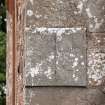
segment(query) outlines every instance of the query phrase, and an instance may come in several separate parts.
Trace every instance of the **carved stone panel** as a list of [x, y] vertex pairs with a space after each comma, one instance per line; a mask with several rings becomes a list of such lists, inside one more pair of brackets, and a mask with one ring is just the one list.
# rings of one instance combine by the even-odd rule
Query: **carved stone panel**
[[34, 28], [27, 31], [25, 37], [26, 42], [25, 45], [26, 45], [25, 50], [26, 54], [25, 61], [26, 61], [25, 66], [26, 85], [31, 86], [75, 86], [85, 86], [87, 81], [86, 80], [86, 36], [85, 29], [77, 28]]

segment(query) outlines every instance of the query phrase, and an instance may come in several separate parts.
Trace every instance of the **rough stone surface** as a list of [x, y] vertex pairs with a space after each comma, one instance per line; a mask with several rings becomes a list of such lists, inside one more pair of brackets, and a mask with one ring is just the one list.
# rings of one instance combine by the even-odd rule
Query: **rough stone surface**
[[[13, 4], [14, 0], [8, 0], [9, 5], [8, 18], [8, 37], [7, 52], [8, 50], [7, 59], [7, 83], [7, 87], [8, 91], [7, 98], [7, 105], [105, 105], [105, 89], [105, 0], [15, 0], [16, 4]], [[43, 76], [41, 84], [49, 83], [52, 84], [51, 79], [56, 80], [60, 80], [56, 77], [62, 77], [64, 78], [59, 78], [63, 81], [67, 75], [67, 78], [66, 79], [70, 78], [68, 75], [72, 74], [71, 65], [72, 61], [68, 61], [69, 56], [69, 48], [73, 47], [80, 50], [74, 50], [73, 54], [70, 54], [71, 58], [75, 54], [76, 56], [74, 60], [80, 64], [84, 65], [86, 62], [87, 76], [88, 76], [87, 81], [89, 84], [86, 86], [89, 88], [76, 87], [66, 86], [68, 85], [57, 87], [55, 86], [47, 87], [42, 86], [37, 88], [35, 83], [39, 84], [38, 79], [41, 75], [37, 78], [31, 79], [33, 78], [26, 79], [27, 75], [34, 77], [34, 76], [40, 72], [34, 70], [41, 69], [41, 65], [45, 71], [46, 70]], [[83, 38], [81, 35], [74, 32], [78, 32], [75, 30], [71, 31], [75, 34], [71, 35], [67, 36], [68, 32], [64, 32], [62, 35], [59, 31], [57, 32], [53, 32], [49, 33], [48, 31], [38, 30], [33, 30], [41, 28], [45, 30], [53, 28], [54, 29], [58, 28], [61, 29], [70, 29], [75, 27], [86, 28], [87, 32], [86, 33], [86, 37]], [[78, 80], [79, 70], [75, 67], [76, 75], [72, 75], [74, 79], [74, 80]], [[66, 68], [66, 73], [63, 75], [63, 68]], [[55, 71], [60, 68], [61, 71], [62, 69], [62, 73]], [[85, 67], [79, 66], [82, 71]], [[86, 59], [85, 58], [85, 50], [87, 50]], [[84, 82], [85, 79], [83, 79], [84, 75], [82, 75], [81, 78]], [[53, 77], [56, 73], [56, 75], [60, 74], [60, 76]], [[84, 46], [86, 40], [88, 46]], [[24, 46], [26, 48], [24, 53], [23, 49]], [[27, 84], [23, 84], [24, 79]], [[78, 64], [75, 62], [73, 67]], [[16, 10], [12, 8], [15, 6], [16, 6]], [[13, 54], [13, 52], [13, 45], [15, 50]], [[71, 44], [71, 36], [73, 39]], [[25, 67], [23, 70], [24, 64], [25, 60]], [[30, 67], [30, 62], [35, 62], [32, 63]], [[84, 51], [82, 53], [81, 47]], [[13, 11], [16, 11], [15, 15]], [[15, 56], [16, 60], [13, 60]], [[50, 72], [52, 67], [52, 73]], [[61, 81], [58, 83], [62, 84]], [[93, 88], [92, 86], [97, 86]], [[44, 63], [42, 61], [43, 59]]]
[[89, 31], [92, 32], [105, 32], [105, 0], [88, 0], [86, 11], [88, 17], [88, 21]]
[[28, 1], [26, 8], [26, 21], [27, 19], [26, 26], [30, 27], [28, 26], [32, 25], [30, 26], [41, 27], [67, 27], [80, 26], [84, 26], [86, 22], [85, 21], [85, 11], [84, 13], [86, 6], [87, 0], [42, 0], [44, 1], [40, 0], [33, 0], [33, 2], [32, 2], [29, 0]]
[[25, 105], [105, 105], [105, 96], [102, 92], [97, 89], [80, 88], [70, 87], [72, 88], [68, 87], [59, 87], [61, 88], [57, 87], [39, 87], [41, 88], [37, 87], [39, 88], [30, 88], [26, 89], [26, 100]]
[[47, 0], [42, 0], [44, 1], [38, 0], [34, 0], [33, 2], [29, 1], [28, 2], [26, 8], [26, 17], [27, 23], [26, 21], [26, 26], [30, 26], [41, 27], [66, 27], [83, 26], [88, 27], [90, 32], [105, 32], [105, 0], [51, 0], [53, 1]]
[[26, 52], [25, 62], [25, 67], [26, 85], [31, 86], [51, 86], [49, 85], [56, 86], [66, 85], [75, 86], [85, 86], [87, 82], [86, 77], [87, 73], [86, 72], [86, 31], [85, 29], [77, 28], [36, 28], [31, 30], [28, 30], [25, 35], [26, 45], [25, 49], [26, 48], [25, 52]]
[[88, 69], [88, 72], [89, 84], [94, 85], [92, 86], [99, 85], [100, 85], [102, 81], [102, 79], [105, 75], [105, 33], [89, 33], [88, 38], [87, 36], [88, 44], [87, 56], [88, 60], [87, 58], [88, 62], [88, 67], [87, 65]]
[[81, 29], [82, 28], [70, 28], [70, 29], [66, 31], [62, 34], [60, 36], [60, 33], [57, 34], [56, 45], [57, 56], [56, 57], [56, 79], [58, 86], [59, 84], [66, 85], [81, 86], [85, 86], [86, 84], [86, 80], [87, 82], [86, 77], [87, 73], [86, 72], [86, 31]]
[[55, 35], [50, 33], [43, 28], [37, 28], [39, 29], [35, 29], [33, 33], [32, 32], [28, 32], [26, 36], [26, 53], [25, 62], [26, 60], [25, 66], [26, 74], [25, 72], [26, 80], [26, 84], [29, 85], [49, 85], [53, 84], [54, 80], [54, 76], [53, 76], [55, 72], [55, 58], [54, 60], [55, 56]]

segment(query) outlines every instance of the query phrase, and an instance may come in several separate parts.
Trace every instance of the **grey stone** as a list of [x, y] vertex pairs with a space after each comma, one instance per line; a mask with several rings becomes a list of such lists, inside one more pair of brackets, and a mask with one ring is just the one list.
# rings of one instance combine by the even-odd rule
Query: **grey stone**
[[90, 85], [100, 85], [103, 77], [104, 77], [105, 73], [105, 33], [89, 33], [88, 37], [87, 38], [88, 40], [87, 55], [88, 75]]
[[84, 12], [85, 10], [87, 1], [79, 0], [42, 0], [44, 1], [40, 0], [33, 0], [33, 5], [30, 1], [27, 3], [26, 10], [26, 25], [28, 28], [31, 24], [32, 27], [34, 25], [36, 27], [67, 27], [82, 26], [86, 25], [85, 18], [85, 14], [84, 16], [85, 12]]
[[70, 28], [68, 32], [66, 32], [60, 36], [62, 38], [59, 38], [59, 35], [57, 35], [57, 39], [56, 44], [57, 42], [56, 48], [57, 46], [56, 50], [57, 48], [56, 67], [57, 67], [56, 70], [57, 85], [64, 85], [83, 86], [83, 85], [85, 86], [87, 81], [86, 80], [86, 74], [87, 76], [86, 69], [86, 35], [85, 30], [82, 30], [78, 28]]
[[54, 59], [55, 55], [55, 35], [45, 31], [43, 32], [42, 33], [43, 29], [44, 28], [39, 28], [37, 31], [37, 29], [32, 32], [32, 31], [27, 32], [25, 38], [26, 36], [26, 55], [25, 60], [26, 60], [25, 64], [26, 84], [29, 85], [48, 85], [53, 84], [54, 75], [53, 77], [55, 70], [55, 57]]
[[[25, 41], [26, 39], [26, 53], [25, 62], [26, 60], [25, 67], [25, 71], [26, 85], [31, 86], [66, 86], [64, 85], [71, 86], [86, 86], [87, 81], [86, 78], [87, 73], [86, 72], [86, 36], [85, 29], [77, 28], [34, 28], [27, 31], [29, 32], [26, 32]], [[77, 35], [77, 39], [76, 37]]]
[[88, 18], [89, 31], [92, 32], [105, 32], [105, 0], [88, 0], [87, 6], [86, 10]]
[[25, 102], [28, 103], [24, 105], [105, 105], [105, 96], [102, 92], [97, 89], [89, 89], [85, 88], [65, 87], [39, 87], [41, 88], [38, 87], [34, 88], [26, 88], [26, 95]]

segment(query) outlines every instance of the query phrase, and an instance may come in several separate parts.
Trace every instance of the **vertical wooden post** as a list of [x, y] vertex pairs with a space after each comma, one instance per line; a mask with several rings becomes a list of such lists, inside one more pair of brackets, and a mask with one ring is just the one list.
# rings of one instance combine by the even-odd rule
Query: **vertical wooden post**
[[22, 105], [24, 104], [23, 99], [24, 86], [23, 85], [23, 68], [24, 62], [23, 55], [24, 57], [23, 53], [24, 47], [23, 45], [24, 41], [23, 43], [24, 27], [24, 7], [26, 6], [23, 6], [25, 2], [23, 1], [25, 0], [7, 0], [7, 8], [8, 6], [7, 13], [7, 91], [8, 89], [7, 98], [7, 105]]
[[7, 0], [7, 16], [8, 20], [7, 25], [7, 53], [8, 51], [7, 56], [7, 87], [8, 91], [7, 98], [7, 105], [16, 105], [15, 102], [16, 98], [15, 100], [15, 91], [16, 93], [15, 88], [15, 80], [16, 82], [15, 73], [15, 60], [16, 62], [15, 57], [15, 34], [16, 36], [15, 31], [15, 0]]

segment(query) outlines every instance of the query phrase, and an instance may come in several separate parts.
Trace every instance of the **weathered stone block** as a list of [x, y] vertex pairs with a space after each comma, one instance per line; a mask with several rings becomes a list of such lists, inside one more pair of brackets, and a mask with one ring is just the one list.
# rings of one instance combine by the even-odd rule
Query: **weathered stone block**
[[31, 24], [31, 26], [40, 27], [67, 27], [82, 26], [86, 25], [84, 14], [85, 14], [86, 2], [88, 1], [78, 0], [33, 0], [33, 2], [29, 1], [28, 2], [26, 8], [26, 26], [30, 26]]
[[27, 32], [25, 38], [26, 36], [26, 48], [25, 52], [26, 52], [25, 64], [26, 84], [29, 85], [49, 85], [53, 84], [54, 79], [54, 75], [53, 77], [55, 70], [55, 35], [50, 33], [44, 28], [39, 28], [32, 31]]
[[84, 88], [66, 87], [41, 87], [39, 88], [29, 88], [27, 89], [26, 87], [26, 92], [25, 105], [105, 105], [105, 96], [102, 92], [97, 89], [88, 89]]
[[105, 74], [105, 33], [89, 33], [88, 38], [88, 49], [87, 53], [88, 63], [88, 69], [89, 83], [92, 85], [100, 85], [102, 81], [102, 79]]
[[87, 15], [89, 19], [88, 18], [89, 31], [92, 32], [105, 32], [105, 0], [88, 0], [87, 7], [86, 9]]
[[85, 86], [87, 82], [86, 79], [86, 74], [87, 76], [86, 69], [86, 36], [85, 29], [79, 28], [36, 28], [34, 29], [34, 28], [27, 31], [29, 32], [26, 32], [25, 41], [26, 39], [25, 48], [26, 55], [25, 60], [25, 67], [26, 85], [31, 86], [60, 86], [64, 85], [73, 86]]
[[63, 84], [64, 85], [82, 86], [83, 84], [85, 87], [86, 83], [86, 74], [87, 76], [86, 69], [86, 35], [85, 30], [83, 30], [80, 28], [69, 28], [71, 29], [67, 30], [62, 34], [61, 35], [57, 34], [56, 47], [57, 52], [56, 63], [56, 74], [57, 84], [59, 85]]

